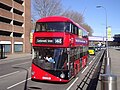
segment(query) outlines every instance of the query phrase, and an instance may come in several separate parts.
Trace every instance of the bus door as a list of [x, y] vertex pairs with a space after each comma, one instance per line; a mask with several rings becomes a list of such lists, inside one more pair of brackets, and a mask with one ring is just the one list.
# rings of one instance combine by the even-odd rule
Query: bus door
[[67, 63], [68, 59], [68, 55], [67, 50], [66, 48], [61, 49], [59, 48], [60, 49], [55, 49], [54, 56], [55, 61], [56, 61], [56, 57], [58, 54], [59, 53], [60, 53], [58, 62], [56, 62], [56, 63], [55, 66], [56, 64], [55, 68], [63, 70], [68, 70], [68, 64], [67, 66], [68, 61]]
[[69, 74], [69, 78], [71, 78], [74, 74], [74, 57], [72, 49], [68, 48], [68, 53], [69, 51], [68, 58], [68, 66]]
[[83, 47], [80, 47], [80, 71], [82, 68], [83, 64], [82, 60], [83, 54]]

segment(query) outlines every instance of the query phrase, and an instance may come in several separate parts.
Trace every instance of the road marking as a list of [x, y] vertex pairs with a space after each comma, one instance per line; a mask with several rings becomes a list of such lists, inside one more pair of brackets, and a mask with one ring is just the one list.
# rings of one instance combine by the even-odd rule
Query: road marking
[[17, 71], [15, 72], [14, 72], [1, 76], [0, 77], [1, 78], [14, 74], [15, 74], [21, 71]]
[[[14, 59], [0, 61], [0, 64], [4, 64], [8, 63], [13, 62], [18, 59], [18, 61], [22, 60], [19, 58], [12, 58]], [[26, 58], [29, 59], [31, 60], [31, 57]], [[24, 58], [26, 57], [22, 57], [20, 58]]]
[[85, 73], [84, 72], [88, 67], [87, 65], [85, 68], [81, 73]]
[[[9, 89], [10, 89], [16, 86], [25, 82], [27, 80], [22, 80], [24, 81], [19, 82], [8, 87], [6, 88]], [[28, 80], [32, 79], [30, 78], [26, 79]]]
[[78, 76], [74, 81], [66, 90], [70, 90], [70, 89], [73, 85], [78, 79]]
[[97, 57], [92, 58], [95, 59]]
[[88, 64], [90, 64], [94, 61], [92, 61]]
[[27, 62], [21, 63], [20, 64], [16, 64], [12, 65], [13, 67], [16, 66], [28, 63], [31, 63], [31, 61]]

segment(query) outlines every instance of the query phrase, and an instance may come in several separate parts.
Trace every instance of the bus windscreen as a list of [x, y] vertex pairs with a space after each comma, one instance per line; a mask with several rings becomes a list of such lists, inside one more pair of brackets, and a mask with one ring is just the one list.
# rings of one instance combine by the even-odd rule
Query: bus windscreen
[[44, 32], [42, 31], [47, 32], [64, 32], [68, 30], [69, 30], [70, 23], [69, 25], [69, 23], [61, 22], [46, 22], [42, 23], [37, 23], [36, 26], [35, 32]]

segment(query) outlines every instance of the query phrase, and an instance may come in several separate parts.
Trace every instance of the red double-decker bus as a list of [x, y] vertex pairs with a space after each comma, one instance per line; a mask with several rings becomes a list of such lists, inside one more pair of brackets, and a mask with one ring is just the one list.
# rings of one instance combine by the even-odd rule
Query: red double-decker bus
[[42, 18], [37, 21], [35, 31], [33, 35], [33, 48], [32, 52], [33, 56], [32, 67], [32, 80], [48, 81], [59, 82], [69, 82], [72, 78], [76, 76], [76, 75], [80, 70], [86, 66], [88, 57], [88, 35], [87, 31], [70, 19], [65, 17], [59, 16], [51, 16], [43, 18]]

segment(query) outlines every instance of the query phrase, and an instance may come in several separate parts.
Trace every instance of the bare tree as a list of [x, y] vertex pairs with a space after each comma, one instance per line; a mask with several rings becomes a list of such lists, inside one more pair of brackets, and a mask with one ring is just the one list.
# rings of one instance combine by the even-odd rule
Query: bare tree
[[80, 25], [89, 32], [90, 37], [91, 36], [93, 32], [91, 27], [87, 24], [84, 23], [84, 18], [82, 14], [75, 11], [66, 11], [61, 15], [64, 16], [68, 17]]
[[80, 24], [84, 22], [84, 20], [83, 16], [79, 13], [75, 11], [66, 11], [61, 15], [64, 16], [65, 16], [71, 19], [77, 23]]
[[92, 36], [93, 31], [91, 27], [87, 24], [83, 23], [85, 24], [80, 24], [83, 28], [89, 32], [89, 34], [87, 35]]
[[62, 11], [61, 0], [33, 0], [35, 1], [34, 5], [33, 5], [35, 10], [38, 14], [40, 17], [40, 18], [53, 15], [60, 15], [60, 14]]

